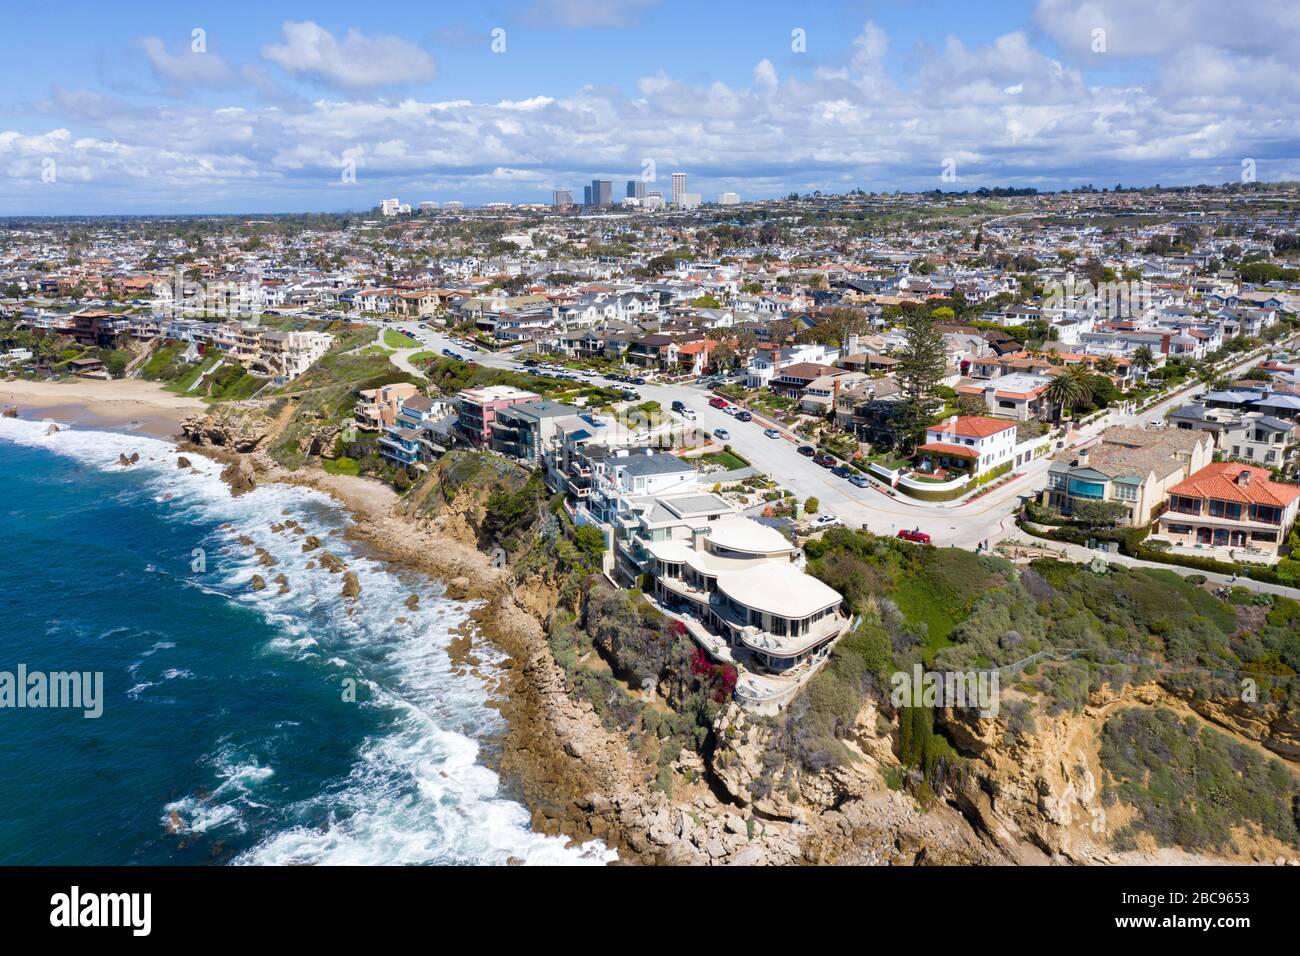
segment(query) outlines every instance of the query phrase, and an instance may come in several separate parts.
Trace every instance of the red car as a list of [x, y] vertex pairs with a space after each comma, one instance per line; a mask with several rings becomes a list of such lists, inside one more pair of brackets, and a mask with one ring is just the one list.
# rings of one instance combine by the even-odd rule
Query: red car
[[909, 530], [904, 529], [897, 532], [898, 538], [917, 543], [927, 544], [931, 544], [931, 536], [927, 533], [920, 531], [919, 529]]
[[728, 408], [729, 404], [725, 399], [718, 397], [714, 397], [709, 400], [708, 404], [712, 407], [720, 409]]

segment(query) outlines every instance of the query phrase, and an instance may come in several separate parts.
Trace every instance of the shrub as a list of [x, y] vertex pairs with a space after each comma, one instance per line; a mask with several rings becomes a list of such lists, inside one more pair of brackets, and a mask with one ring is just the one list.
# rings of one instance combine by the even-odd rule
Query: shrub
[[1139, 810], [1135, 819], [1115, 836], [1121, 849], [1133, 846], [1136, 833], [1147, 833], [1161, 845], [1176, 845], [1192, 850], [1225, 849], [1234, 845], [1233, 828], [1250, 825], [1290, 846], [1300, 846], [1300, 836], [1292, 806], [1298, 795], [1295, 779], [1280, 760], [1267, 759], [1222, 733], [1204, 726], [1194, 716], [1181, 719], [1169, 709], [1131, 708], [1108, 719], [1102, 730], [1101, 763], [1108, 776], [1107, 794]]

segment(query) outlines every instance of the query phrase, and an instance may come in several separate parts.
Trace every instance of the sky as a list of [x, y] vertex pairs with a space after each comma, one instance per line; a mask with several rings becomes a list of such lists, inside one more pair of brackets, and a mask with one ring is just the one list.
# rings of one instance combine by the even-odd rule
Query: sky
[[613, 179], [616, 198], [629, 178], [645, 176], [667, 195], [671, 172], [687, 172], [689, 190], [712, 202], [724, 190], [752, 199], [812, 192], [1138, 185], [1300, 179], [1300, 8], [1294, 0], [819, 0], [815, 3], [652, 0], [501, 0], [398, 2], [46, 2], [6, 0], [0, 37], [0, 215], [173, 214], [365, 210], [383, 199], [548, 202], [554, 188], [570, 188], [577, 200], [593, 177]]

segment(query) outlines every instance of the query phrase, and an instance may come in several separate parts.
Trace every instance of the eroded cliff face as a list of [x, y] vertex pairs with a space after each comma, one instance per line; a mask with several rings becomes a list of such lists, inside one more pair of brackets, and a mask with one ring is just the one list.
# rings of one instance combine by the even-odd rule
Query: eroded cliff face
[[271, 431], [266, 421], [251, 413], [233, 408], [219, 407], [204, 415], [193, 416], [180, 422], [182, 433], [187, 441], [199, 448], [217, 448], [245, 454], [256, 451], [263, 447], [271, 436]]
[[[1278, 707], [1176, 695], [1155, 684], [1098, 692], [1080, 714], [1035, 712], [1032, 732], [1015, 732], [1006, 716], [985, 720], [969, 711], [944, 711], [939, 724], [965, 758], [949, 776], [939, 798], [923, 807], [907, 791], [890, 789], [884, 781], [903, 777], [891, 743], [897, 722], [868, 701], [843, 743], [850, 759], [817, 772], [792, 771], [773, 786], [763, 763], [774, 745], [772, 723], [750, 717], [732, 702], [720, 712], [714, 726], [716, 744], [708, 754], [684, 753], [677, 765], [672, 798], [652, 786], [657, 768], [629, 748], [626, 736], [608, 731], [590, 704], [578, 698], [547, 643], [546, 626], [560, 603], [560, 583], [547, 567], [529, 571], [520, 581], [481, 551], [489, 483], [473, 482], [430, 501], [408, 497], [391, 509], [361, 511], [349, 535], [367, 540], [380, 556], [427, 571], [446, 582], [448, 595], [481, 599], [476, 634], [466, 634], [458, 654], [472, 660], [474, 641], [487, 640], [509, 655], [497, 694], [510, 729], [501, 749], [500, 770], [522, 790], [538, 831], [606, 841], [626, 863], [691, 864], [933, 864], [1277, 861], [1294, 859], [1295, 850], [1241, 833], [1235, 856], [1216, 859], [1145, 845], [1138, 851], [1115, 853], [1108, 841], [1132, 816], [1128, 807], [1103, 805], [1098, 753], [1101, 725], [1123, 706], [1167, 706], [1202, 719], [1269, 754], [1300, 760], [1300, 730], [1295, 715]], [[261, 482], [292, 481], [335, 492], [321, 472], [286, 472], [264, 453], [269, 435], [241, 417], [204, 416], [185, 427], [189, 440], [226, 464], [234, 490]]]
[[733, 705], [717, 719], [718, 744], [709, 761], [712, 778], [730, 801], [763, 817], [790, 821], [801, 826], [801, 858], [811, 862], [1087, 864], [1134, 863], [1293, 862], [1296, 848], [1239, 830], [1231, 853], [1214, 856], [1161, 847], [1142, 837], [1137, 851], [1117, 852], [1110, 841], [1133, 817], [1133, 808], [1103, 802], [1103, 776], [1099, 756], [1101, 729], [1108, 718], [1127, 707], [1164, 707], [1208, 721], [1265, 756], [1286, 755], [1294, 739], [1293, 719], [1277, 706], [1253, 707], [1234, 701], [1213, 701], [1175, 695], [1156, 683], [1114, 690], [1109, 686], [1094, 694], [1082, 712], [1052, 715], [1038, 708], [1031, 729], [1014, 730], [1008, 717], [982, 718], [972, 710], [944, 710], [940, 724], [965, 759], [947, 773], [938, 802], [923, 810], [909, 794], [889, 790], [884, 781], [903, 775], [891, 745], [895, 721], [882, 718], [874, 702], [865, 705], [845, 743], [850, 760], [814, 773], [784, 770], [777, 785], [765, 780], [764, 756], [774, 745], [770, 724], [750, 718]]
[[[1292, 721], [1273, 705], [1255, 710], [1230, 702], [1185, 698], [1154, 683], [1115, 689], [1107, 685], [1093, 695], [1080, 713], [1047, 714], [1041, 707], [1035, 714], [1033, 732], [1014, 732], [1004, 715], [989, 720], [970, 710], [945, 710], [942, 725], [960, 751], [969, 756], [962, 773], [954, 776], [945, 798], [996, 844], [1019, 856], [1026, 845], [1036, 848], [1047, 861], [1072, 863], [1195, 862], [1269, 862], [1294, 860], [1297, 851], [1277, 841], [1240, 833], [1232, 851], [1215, 858], [1157, 846], [1150, 840], [1139, 840], [1139, 851], [1117, 852], [1110, 845], [1112, 838], [1132, 818], [1133, 808], [1103, 802], [1099, 752], [1102, 726], [1111, 716], [1128, 707], [1163, 707], [1209, 722], [1267, 758], [1287, 750], [1293, 731]], [[1276, 727], [1283, 736], [1272, 736]]]
[[961, 813], [939, 800], [923, 808], [911, 794], [886, 787], [886, 768], [903, 775], [891, 743], [892, 723], [882, 717], [871, 701], [862, 710], [844, 744], [850, 759], [811, 774], [793, 767], [783, 773], [777, 786], [766, 779], [765, 759], [774, 746], [772, 724], [749, 716], [733, 702], [714, 723], [718, 742], [709, 760], [711, 775], [728, 799], [758, 817], [791, 822], [799, 835], [799, 861], [815, 864], [920, 865], [1001, 864], [1017, 862], [1014, 839], [1001, 846], [968, 822]]

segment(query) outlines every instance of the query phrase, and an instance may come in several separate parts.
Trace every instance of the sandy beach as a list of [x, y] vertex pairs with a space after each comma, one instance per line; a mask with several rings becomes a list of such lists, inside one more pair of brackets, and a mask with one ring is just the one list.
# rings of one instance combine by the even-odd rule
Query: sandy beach
[[136, 431], [166, 437], [178, 435], [180, 421], [206, 407], [199, 399], [167, 393], [158, 383], [135, 380], [104, 381], [88, 379], [62, 382], [16, 380], [0, 381], [0, 408], [16, 407], [21, 418], [50, 419], [78, 424], [93, 428]]

